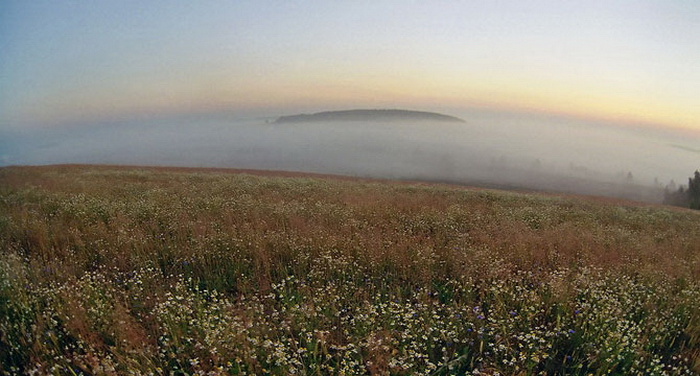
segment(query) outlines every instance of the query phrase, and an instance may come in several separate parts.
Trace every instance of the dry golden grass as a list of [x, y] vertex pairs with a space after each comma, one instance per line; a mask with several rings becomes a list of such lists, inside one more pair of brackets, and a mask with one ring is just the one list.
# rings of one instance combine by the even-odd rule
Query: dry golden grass
[[[105, 166], [48, 166], [0, 168], [0, 248], [2, 257], [0, 301], [4, 372], [66, 373], [68, 369], [90, 373], [144, 373], [178, 369], [188, 373], [348, 373], [395, 374], [479, 371], [506, 374], [613, 374], [658, 369], [669, 374], [699, 371], [700, 320], [697, 316], [700, 267], [700, 215], [693, 211], [598, 198], [506, 192], [442, 185], [400, 183], [292, 173]], [[664, 320], [657, 334], [636, 333]], [[548, 348], [529, 342], [536, 334]], [[610, 346], [610, 354], [589, 347]], [[587, 309], [592, 313], [583, 320], [578, 312]], [[614, 321], [608, 324], [603, 311], [609, 311]], [[637, 307], [625, 313], [624, 305]]]

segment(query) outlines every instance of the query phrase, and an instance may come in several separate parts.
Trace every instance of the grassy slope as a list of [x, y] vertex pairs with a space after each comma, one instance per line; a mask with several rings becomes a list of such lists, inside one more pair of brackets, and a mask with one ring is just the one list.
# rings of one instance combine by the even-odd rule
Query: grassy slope
[[695, 212], [592, 199], [521, 194], [433, 185], [395, 184], [314, 177], [260, 176], [222, 171], [70, 166], [0, 168], [0, 358], [4, 372], [57, 369], [99, 373], [114, 370], [120, 373], [180, 369], [190, 373], [246, 373], [397, 374], [464, 372], [474, 370], [512, 374], [556, 373], [563, 374], [649, 373], [660, 369], [671, 374], [700, 370], [700, 216]]

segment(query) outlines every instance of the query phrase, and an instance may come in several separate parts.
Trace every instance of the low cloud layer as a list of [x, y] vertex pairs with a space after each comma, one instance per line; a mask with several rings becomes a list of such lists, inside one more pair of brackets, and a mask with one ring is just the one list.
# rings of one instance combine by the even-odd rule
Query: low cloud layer
[[91, 124], [53, 129], [17, 131], [5, 134], [0, 143], [0, 165], [80, 163], [213, 167], [288, 170], [340, 174], [368, 177], [427, 180], [490, 186], [569, 192], [630, 198], [648, 201], [660, 201], [663, 187], [672, 180], [682, 184], [697, 168], [697, 150], [700, 138], [666, 131], [636, 129], [538, 116], [521, 116], [483, 111], [467, 111], [455, 115], [465, 119], [465, 123], [397, 122], [329, 122], [274, 124], [274, 118], [239, 120], [216, 117], [185, 118]]

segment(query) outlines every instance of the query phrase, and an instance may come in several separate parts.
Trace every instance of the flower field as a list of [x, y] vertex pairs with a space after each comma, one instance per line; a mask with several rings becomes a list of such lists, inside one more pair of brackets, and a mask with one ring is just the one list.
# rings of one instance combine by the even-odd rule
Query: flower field
[[700, 213], [685, 210], [601, 199], [472, 189], [461, 187], [207, 170], [94, 166], [50, 166], [0, 168], [0, 374], [349, 375], [692, 375], [700, 373]]

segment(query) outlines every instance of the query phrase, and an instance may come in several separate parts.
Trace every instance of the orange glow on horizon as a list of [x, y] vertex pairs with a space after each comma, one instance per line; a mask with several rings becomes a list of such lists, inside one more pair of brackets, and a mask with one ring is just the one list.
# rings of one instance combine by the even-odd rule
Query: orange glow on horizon
[[[262, 81], [214, 79], [194, 80], [187, 83], [168, 82], [157, 85], [125, 85], [111, 91], [85, 90], [79, 94], [58, 96], [47, 100], [44, 105], [23, 109], [21, 117], [46, 124], [134, 115], [165, 115], [169, 113], [220, 111], [272, 111], [293, 112], [297, 109], [338, 109], [354, 107], [387, 108], [488, 108], [498, 111], [521, 111], [633, 124], [700, 130], [700, 108], [681, 104], [674, 105], [641, 97], [626, 97], [602, 93], [599, 88], [581, 88], [577, 91], [560, 85], [511, 84], [518, 81], [505, 77], [499, 80], [479, 80], [469, 77], [448, 82], [434, 77], [417, 75], [408, 80], [405, 75], [397, 74], [373, 85], [359, 84], [369, 82], [369, 77], [322, 77], [315, 81], [300, 77], [287, 77], [283, 80], [270, 79]], [[281, 115], [273, 112], [270, 116]]]

